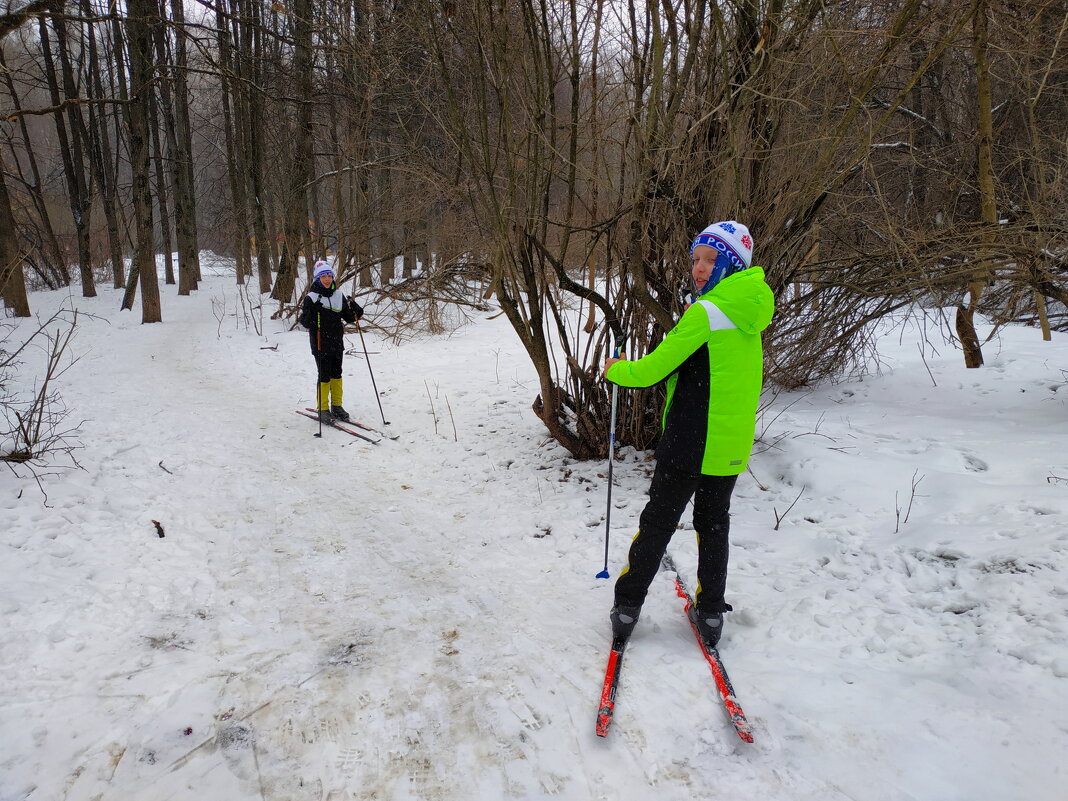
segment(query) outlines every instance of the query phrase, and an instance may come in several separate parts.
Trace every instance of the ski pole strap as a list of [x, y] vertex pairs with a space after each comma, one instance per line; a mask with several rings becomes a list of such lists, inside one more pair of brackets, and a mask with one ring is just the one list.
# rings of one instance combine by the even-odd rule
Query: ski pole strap
[[622, 335], [618, 335], [615, 339], [615, 347], [613, 357], [615, 358], [619, 358], [620, 353], [623, 352], [625, 337]]

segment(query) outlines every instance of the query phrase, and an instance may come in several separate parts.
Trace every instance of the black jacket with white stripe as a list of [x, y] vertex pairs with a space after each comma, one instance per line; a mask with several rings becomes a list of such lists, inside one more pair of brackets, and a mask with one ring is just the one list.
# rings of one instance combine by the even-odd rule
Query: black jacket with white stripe
[[343, 335], [345, 323], [353, 323], [363, 315], [363, 308], [351, 298], [343, 294], [335, 284], [328, 288], [323, 287], [321, 282], [316, 281], [304, 299], [301, 312], [300, 323], [309, 330], [311, 348], [314, 354], [320, 351], [320, 340], [319, 335], [321, 329], [321, 350], [325, 353], [342, 354], [344, 347]]

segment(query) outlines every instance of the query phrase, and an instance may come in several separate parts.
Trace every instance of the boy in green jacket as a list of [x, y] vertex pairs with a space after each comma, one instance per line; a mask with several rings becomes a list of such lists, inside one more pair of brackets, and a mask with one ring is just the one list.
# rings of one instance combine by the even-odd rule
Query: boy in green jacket
[[662, 435], [656, 451], [657, 464], [638, 530], [629, 550], [628, 564], [615, 583], [615, 604], [610, 614], [614, 637], [628, 637], [635, 626], [647, 592], [688, 501], [694, 497], [693, 521], [698, 543], [698, 585], [692, 614], [701, 636], [713, 648], [723, 632], [723, 612], [732, 610], [724, 598], [728, 557], [729, 503], [737, 476], [745, 470], [754, 440], [756, 412], [762, 385], [763, 367], [761, 335], [774, 314], [774, 299], [760, 266], [752, 266], [753, 241], [746, 226], [732, 220], [711, 224], [695, 238], [691, 248], [693, 278], [697, 300], [688, 306], [678, 323], [654, 350], [637, 361], [611, 358], [605, 362], [604, 378], [623, 387], [647, 387], [667, 379], [667, 397], [662, 420]]

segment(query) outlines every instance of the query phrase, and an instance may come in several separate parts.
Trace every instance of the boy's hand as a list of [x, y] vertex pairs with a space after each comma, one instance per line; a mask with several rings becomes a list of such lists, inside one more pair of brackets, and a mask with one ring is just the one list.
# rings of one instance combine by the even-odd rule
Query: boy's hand
[[621, 352], [618, 358], [614, 357], [609, 357], [605, 362], [603, 369], [603, 375], [605, 375], [610, 367], [615, 363], [626, 359], [626, 354]]

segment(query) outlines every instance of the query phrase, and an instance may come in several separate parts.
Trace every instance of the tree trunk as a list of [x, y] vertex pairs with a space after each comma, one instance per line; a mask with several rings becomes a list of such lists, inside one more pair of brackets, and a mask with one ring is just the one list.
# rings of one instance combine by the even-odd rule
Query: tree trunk
[[[263, 120], [262, 101], [258, 92], [245, 93], [248, 122], [248, 178], [250, 187], [251, 213], [253, 232], [256, 244], [257, 271], [260, 293], [271, 292], [272, 273], [275, 269], [274, 250], [271, 240], [272, 232], [268, 229], [265, 205], [266, 199], [263, 177], [265, 168], [262, 142]], [[244, 10], [240, 30], [244, 30], [242, 50], [248, 57], [240, 59], [239, 68], [244, 79], [258, 86], [262, 77], [264, 39], [261, 5], [253, 0], [242, 0]]]
[[[44, 245], [43, 254], [47, 267], [41, 270], [42, 278], [51, 289], [70, 285], [70, 276], [63, 250], [56, 235], [44, 196], [41, 174], [33, 142], [26, 123], [26, 117], [20, 114], [18, 118], [26, 157], [30, 171], [31, 180], [27, 180], [22, 176], [21, 165], [16, 154], [12, 154], [12, 161], [18, 170], [33, 202], [35, 212], [43, 230]], [[8, 95], [15, 111], [21, 111], [21, 105], [12, 78], [13, 73], [4, 57], [3, 48], [0, 48], [0, 72], [3, 76], [8, 91]]]
[[378, 171], [379, 195], [379, 209], [385, 212], [383, 216], [379, 216], [379, 232], [378, 239], [379, 245], [377, 257], [380, 263], [380, 287], [386, 289], [396, 278], [396, 263], [395, 256], [397, 251], [393, 182], [392, 172], [387, 166]]
[[7, 188], [4, 165], [0, 160], [0, 291], [6, 308], [11, 308], [15, 317], [31, 317], [27, 293], [21, 253], [18, 244], [17, 231]]
[[179, 261], [179, 288], [196, 289], [201, 276], [196, 211], [196, 198], [192, 151], [192, 137], [187, 79], [188, 57], [186, 44], [188, 35], [185, 24], [184, 11], [181, 0], [171, 0], [172, 18], [175, 24], [175, 65], [173, 98], [175, 122], [174, 133], [175, 228]]
[[988, 59], [987, 0], [975, 0], [973, 11], [973, 52], [976, 75], [978, 120], [977, 143], [977, 173], [981, 210], [981, 219], [985, 228], [982, 238], [984, 247], [980, 253], [980, 264], [974, 270], [968, 289], [967, 303], [959, 305], [956, 312], [956, 330], [961, 342], [966, 368], [978, 368], [984, 363], [981, 347], [974, 323], [974, 316], [987, 283], [990, 271], [986, 260], [991, 257], [997, 216], [992, 157], [993, 132], [990, 75]]
[[294, 91], [296, 101], [295, 116], [296, 122], [291, 151], [292, 155], [288, 190], [285, 197], [285, 250], [288, 256], [280, 266], [271, 296], [283, 303], [291, 302], [295, 292], [299, 255], [302, 251], [310, 257], [308, 221], [308, 188], [311, 180], [312, 150], [312, 105], [314, 97], [312, 74], [312, 0], [295, 0], [293, 5], [294, 23], [294, 55], [292, 64]]
[[[125, 33], [117, 4], [112, 4], [109, 9], [109, 19], [112, 37], [111, 46], [112, 69], [108, 71], [111, 78], [113, 88], [112, 95], [117, 94], [123, 105], [121, 109], [112, 114], [113, 138], [115, 148], [112, 172], [117, 193], [123, 164], [122, 154], [124, 137], [124, 131], [128, 134], [128, 122], [129, 118], [127, 102], [130, 96], [127, 80]], [[121, 308], [127, 310], [132, 310], [134, 294], [138, 283], [136, 255], [130, 259], [130, 273], [125, 280], [125, 290]], [[117, 194], [116, 202], [122, 227], [121, 237], [124, 245], [123, 252], [132, 252], [135, 246], [131, 235], [129, 215], [123, 207], [122, 198]]]
[[[155, 193], [160, 215], [159, 231], [161, 236], [162, 253], [164, 260], [164, 276], [166, 285], [175, 285], [174, 262], [174, 250], [171, 232], [171, 219], [169, 203], [171, 192], [167, 174], [164, 168], [164, 157], [160, 132], [161, 128], [160, 111], [161, 104], [159, 97], [154, 97], [149, 109], [149, 126], [152, 149], [152, 166], [155, 178]], [[188, 288], [184, 294], [189, 294]], [[183, 294], [180, 287], [179, 294]]]
[[149, 105], [152, 101], [151, 34], [150, 25], [156, 22], [154, 3], [149, 0], [128, 0], [128, 13], [126, 28], [130, 60], [130, 99], [128, 105], [129, 150], [133, 180], [133, 194], [135, 225], [137, 237], [131, 286], [140, 280], [142, 303], [142, 323], [153, 323], [162, 321], [155, 253], [151, 188], [151, 169], [149, 123]]
[[227, 156], [227, 174], [233, 206], [234, 222], [234, 247], [236, 254], [236, 282], [243, 285], [246, 276], [250, 273], [249, 232], [247, 208], [246, 179], [247, 169], [244, 144], [248, 123], [243, 112], [245, 105], [242, 101], [244, 90], [241, 82], [231, 80], [228, 76], [237, 75], [236, 60], [245, 58], [244, 54], [235, 55], [229, 21], [220, 3], [216, 10], [219, 59], [224, 73], [220, 76], [224, 139]]
[[75, 103], [67, 103], [65, 113], [62, 109], [63, 99], [72, 100], [78, 97], [69, 51], [65, 18], [60, 14], [51, 18], [56, 36], [56, 48], [62, 76], [62, 94], [53, 58], [48, 26], [44, 18], [40, 19], [39, 30], [43, 55], [42, 59], [50, 96], [55, 109], [55, 123], [60, 147], [70, 206], [75, 229], [83, 297], [96, 297], [95, 281], [92, 270], [89, 237], [92, 204], [84, 160], [87, 137], [80, 107]]
[[112, 160], [110, 144], [104, 114], [89, 108], [89, 125], [93, 131], [92, 158], [94, 169], [102, 194], [102, 202], [108, 239], [109, 257], [112, 265], [113, 287], [118, 289], [124, 285], [125, 272], [120, 221], [121, 210], [116, 194], [117, 175], [112, 171]]

